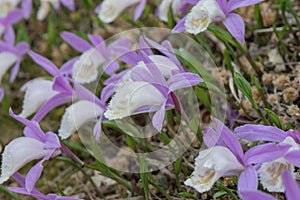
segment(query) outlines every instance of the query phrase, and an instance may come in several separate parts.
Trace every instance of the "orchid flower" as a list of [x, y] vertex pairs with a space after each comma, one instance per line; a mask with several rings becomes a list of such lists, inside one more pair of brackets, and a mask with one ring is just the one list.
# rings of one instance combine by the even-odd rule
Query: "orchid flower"
[[60, 10], [60, 4], [62, 4], [71, 11], [75, 11], [74, 0], [41, 0], [41, 4], [37, 13], [37, 19], [41, 21], [45, 19], [50, 11], [50, 5], [51, 3], [55, 10]]
[[43, 162], [59, 154], [60, 152], [61, 145], [57, 136], [57, 135], [51, 132], [44, 133], [40, 128], [37, 122], [28, 120], [20, 117], [16, 115], [10, 110], [10, 115], [17, 120], [25, 125], [26, 127], [24, 130], [24, 136], [17, 138], [12, 141], [6, 146], [2, 155], [2, 167], [1, 165], [2, 172], [0, 178], [0, 184], [8, 180], [10, 176], [17, 172], [18, 170], [31, 161], [39, 159], [41, 160], [31, 168], [27, 174], [25, 181], [25, 187], [26, 191], [30, 193], [33, 189], [36, 182], [40, 176], [42, 172], [43, 168]]
[[14, 81], [16, 77], [20, 67], [20, 64], [24, 56], [29, 49], [29, 45], [25, 42], [21, 42], [16, 45], [17, 46], [14, 45], [15, 41], [15, 34], [13, 30], [14, 29], [8, 29], [4, 36], [4, 41], [0, 41], [0, 61], [1, 59], [0, 68], [0, 83], [3, 76], [6, 72], [7, 70], [13, 66], [11, 73], [10, 79], [10, 83]]
[[125, 39], [121, 39], [117, 40], [108, 46], [106, 47], [105, 43], [101, 36], [97, 35], [88, 35], [92, 45], [83, 39], [72, 33], [68, 32], [63, 32], [61, 35], [62, 38], [76, 50], [82, 53], [79, 59], [74, 64], [72, 69], [63, 69], [67, 73], [72, 73], [73, 80], [79, 83], [89, 83], [96, 80], [99, 75], [99, 69], [100, 65], [106, 73], [110, 75], [114, 73], [119, 67], [118, 63], [114, 61], [114, 56], [117, 56], [126, 52], [130, 49], [129, 41]]
[[[185, 72], [179, 72], [177, 65], [167, 58], [163, 56], [149, 55], [151, 56], [146, 55], [142, 50], [138, 50], [142, 62], [140, 62], [127, 73], [123, 76], [123, 80], [119, 82], [116, 90], [116, 94], [113, 96], [105, 113], [105, 117], [109, 119], [118, 119], [135, 114], [149, 112], [156, 112], [153, 117], [152, 122], [154, 127], [159, 131], [162, 129], [162, 125], [165, 113], [165, 109], [169, 109], [175, 104], [173, 100], [173, 91], [183, 88], [191, 87], [203, 81], [197, 74]], [[169, 77], [168, 81], [165, 80], [165, 76]]]
[[94, 127], [94, 135], [98, 141], [101, 133], [101, 123], [104, 117], [103, 115], [106, 108], [105, 104], [98, 98], [92, 93], [84, 87], [79, 84], [74, 82], [76, 93], [79, 99], [79, 100], [67, 108], [62, 118], [61, 124], [58, 133], [61, 138], [65, 139], [69, 137], [85, 123], [95, 120], [99, 117]]
[[80, 200], [77, 198], [63, 196], [59, 196], [55, 194], [48, 194], [46, 195], [42, 193], [35, 188], [32, 189], [32, 191], [28, 192], [25, 187], [26, 181], [26, 180], [21, 174], [17, 173], [16, 172], [13, 176], [13, 177], [21, 187], [8, 187], [8, 191], [9, 190], [13, 192], [22, 194], [29, 195], [39, 200]]
[[289, 144], [290, 146], [289, 150], [280, 157], [269, 162], [263, 163], [259, 170], [259, 174], [262, 184], [268, 191], [273, 192], [284, 192], [284, 187], [281, 176], [282, 172], [287, 170], [292, 176], [294, 173], [294, 166], [300, 167], [299, 159], [300, 155], [300, 133], [294, 130], [284, 131], [278, 128], [272, 126], [256, 125], [252, 124], [248, 124], [243, 126], [237, 127], [234, 131], [235, 134], [244, 139], [251, 141], [270, 141], [275, 143], [284, 144]]
[[[77, 98], [68, 80], [60, 70], [50, 61], [46, 58], [31, 51], [29, 51], [29, 54], [33, 60], [49, 73], [53, 76], [54, 80], [45, 80], [41, 78], [36, 79], [25, 84], [21, 89], [26, 91], [23, 103], [23, 109], [20, 115], [25, 118], [26, 118], [36, 112], [37, 112], [33, 118], [34, 121], [39, 121], [49, 112], [54, 108], [69, 102], [74, 98]], [[61, 68], [69, 68], [77, 59], [75, 58], [65, 63]]]
[[187, 4], [185, 3], [181, 0], [162, 0], [162, 1], [159, 6], [157, 10], [156, 14], [159, 18], [161, 20], [165, 22], [168, 22], [168, 14], [170, 6], [172, 7], [172, 10], [173, 14], [181, 14], [185, 9]]
[[95, 10], [96, 14], [97, 12], [98, 14], [99, 19], [105, 23], [110, 23], [114, 21], [125, 9], [136, 4], [140, 4], [136, 7], [134, 14], [134, 20], [136, 21], [141, 16], [143, 11], [146, 4], [146, 0], [128, 0], [124, 1], [112, 0], [104, 0]]
[[23, 15], [22, 11], [18, 9], [16, 9], [9, 12], [4, 16], [0, 17], [0, 37], [7, 31], [9, 30], [10, 32], [14, 31], [12, 29], [12, 25], [18, 22], [22, 19]]
[[235, 38], [241, 43], [243, 44], [244, 42], [245, 29], [245, 25], [241, 16], [237, 14], [232, 12], [234, 10], [241, 7], [246, 6], [253, 5], [261, 2], [264, 0], [228, 0], [230, 1], [224, 0], [201, 0], [197, 2], [193, 1], [197, 4], [191, 9], [190, 13], [180, 20], [176, 26], [172, 31], [181, 32], [185, 30], [190, 33], [195, 34], [195, 35], [206, 30], [210, 23], [217, 21], [222, 21], [226, 28], [232, 35]]
[[244, 154], [241, 145], [233, 133], [223, 124], [219, 120], [215, 119], [214, 122], [214, 127], [207, 127], [204, 137], [204, 141], [208, 148], [207, 150], [201, 151], [196, 159], [196, 165], [195, 170], [192, 174], [191, 178], [185, 182], [186, 185], [194, 187], [197, 191], [202, 192], [210, 190], [216, 180], [223, 176], [239, 175], [238, 184], [238, 190], [241, 194], [254, 192], [257, 190], [258, 182], [256, 167], [263, 163], [271, 161], [281, 157], [288, 151], [291, 145], [287, 144], [283, 144], [277, 145], [272, 143], [255, 146], [249, 150]]

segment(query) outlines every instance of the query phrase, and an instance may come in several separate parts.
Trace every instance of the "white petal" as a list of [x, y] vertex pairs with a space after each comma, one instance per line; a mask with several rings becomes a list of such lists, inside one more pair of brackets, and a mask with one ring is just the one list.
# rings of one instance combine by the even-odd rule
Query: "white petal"
[[35, 139], [27, 137], [20, 137], [18, 138], [17, 138], [12, 141], [6, 146], [2, 155], [2, 167], [1, 165], [2, 173], [0, 179], [0, 184], [1, 184], [7, 180], [12, 175], [16, 172], [22, 167], [29, 162], [36, 159], [40, 159], [47, 155], [52, 150], [45, 150], [43, 149], [44, 145], [45, 144]]
[[168, 22], [168, 14], [169, 8], [171, 4], [172, 0], [163, 0], [160, 4], [158, 8], [158, 10], [157, 14], [160, 20], [167, 22]]
[[160, 92], [152, 85], [148, 83], [144, 82], [136, 81], [125, 85], [117, 90], [115, 94], [112, 98], [110, 102], [106, 112], [104, 113], [105, 117], [111, 120], [114, 119], [118, 119], [126, 117], [131, 115], [138, 109], [145, 106], [150, 106], [159, 108], [164, 102], [164, 98]]
[[38, 78], [26, 84], [26, 92], [24, 98], [22, 109], [22, 111], [20, 114], [21, 117], [26, 118], [34, 113], [48, 100], [56, 94], [58, 93], [52, 89], [53, 82], [48, 80]]
[[[152, 61], [158, 68], [162, 74], [165, 78], [169, 78], [171, 76], [172, 70], [178, 70], [178, 66], [174, 63], [168, 58], [166, 56], [156, 55], [152, 55], [148, 57], [152, 60]], [[146, 66], [143, 61], [139, 62], [137, 66], [134, 67], [141, 67], [146, 68]]]
[[37, 13], [37, 19], [40, 21], [44, 20], [47, 16], [50, 10], [50, 6], [48, 2], [46, 1], [41, 1], [41, 4]]
[[102, 3], [101, 8], [98, 15], [101, 21], [102, 21], [105, 23], [109, 23], [115, 20], [120, 14], [120, 13], [128, 7], [135, 4], [139, 2], [141, 0], [104, 0]]
[[224, 14], [216, 0], [201, 0], [200, 2], [193, 7], [191, 11], [187, 16], [186, 20], [185, 25], [187, 32], [195, 34], [195, 35], [206, 30], [210, 23], [216, 19], [221, 20], [226, 18], [225, 14]]
[[58, 132], [60, 137], [63, 139], [67, 138], [73, 133], [82, 125], [85, 123], [94, 119], [101, 115], [103, 113], [103, 109], [101, 108], [97, 105], [89, 101], [83, 100], [75, 103], [68, 107], [65, 112], [62, 119], [60, 128]]
[[4, 52], [0, 53], [0, 82], [1, 82], [3, 76], [10, 67], [16, 62], [17, 58], [14, 54], [7, 52]]
[[294, 166], [282, 158], [280, 158], [276, 160], [275, 161], [263, 163], [260, 169], [259, 170], [259, 177], [262, 184], [264, 188], [268, 190], [270, 192], [283, 192], [285, 191], [282, 179], [282, 173], [286, 170], [287, 170], [294, 176], [295, 176], [294, 171]]
[[91, 48], [91, 49], [83, 53], [78, 61], [75, 62], [73, 67], [72, 76], [74, 80], [80, 83], [89, 83], [96, 80], [98, 76], [99, 72], [98, 71], [98, 67], [105, 62], [105, 59], [98, 51], [93, 48]]
[[196, 159], [195, 166], [195, 171], [192, 173], [191, 178], [187, 179], [184, 183], [185, 185], [190, 186], [194, 188], [201, 193], [210, 190], [214, 183], [222, 176], [226, 173], [237, 174], [244, 170], [244, 167], [240, 164], [236, 158], [230, 150], [224, 147], [220, 146], [216, 146], [211, 148], [201, 151]]

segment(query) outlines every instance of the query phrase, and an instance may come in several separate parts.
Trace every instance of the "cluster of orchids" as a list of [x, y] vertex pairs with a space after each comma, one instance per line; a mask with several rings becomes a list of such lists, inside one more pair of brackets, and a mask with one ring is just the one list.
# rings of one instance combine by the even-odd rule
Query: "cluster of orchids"
[[[138, 43], [132, 43], [128, 38], [121, 38], [107, 44], [100, 35], [87, 34], [88, 41], [71, 32], [62, 32], [60, 36], [68, 44], [77, 51], [80, 55], [69, 60], [61, 66], [57, 66], [47, 58], [31, 50], [28, 44], [24, 42], [16, 43], [13, 25], [24, 19], [28, 19], [32, 12], [32, 0], [2, 0], [0, 6], [0, 80], [11, 67], [11, 72], [9, 82], [13, 82], [17, 76], [23, 57], [29, 55], [34, 62], [48, 72], [50, 77], [38, 77], [27, 82], [20, 90], [25, 93], [21, 113], [15, 114], [11, 108], [8, 115], [25, 126], [22, 137], [18, 137], [7, 144], [2, 154], [0, 185], [13, 177], [20, 187], [7, 187], [10, 191], [31, 196], [37, 199], [46, 200], [71, 200], [76, 198], [41, 193], [35, 186], [43, 171], [43, 163], [63, 153], [76, 161], [80, 159], [61, 141], [69, 138], [83, 125], [89, 122], [94, 122], [93, 133], [95, 141], [99, 141], [101, 134], [101, 127], [103, 120], [116, 120], [143, 113], [153, 113], [151, 123], [158, 132], [163, 129], [166, 110], [179, 109], [178, 100], [175, 92], [181, 89], [193, 87], [204, 81], [200, 75], [189, 71], [176, 56], [170, 41], [166, 40], [159, 43], [141, 35]], [[295, 200], [300, 193], [300, 189], [297, 183], [295, 169], [300, 167], [300, 133], [296, 130], [284, 130], [271, 126], [248, 124], [236, 128], [232, 131], [215, 117], [211, 126], [207, 127], [203, 139], [207, 149], [201, 151], [195, 160], [195, 169], [183, 184], [193, 187], [200, 193], [209, 191], [222, 176], [238, 176], [238, 194], [241, 199], [275, 199], [269, 192], [284, 192], [288, 200]], [[245, 26], [242, 17], [232, 11], [238, 8], [258, 3], [263, 0], [162, 0], [155, 13], [161, 21], [168, 22], [168, 12], [172, 12], [175, 17], [182, 17], [174, 28], [173, 33], [186, 31], [195, 34], [205, 31], [211, 22], [222, 21], [225, 27], [238, 42], [244, 43]], [[134, 20], [138, 20], [147, 4], [146, 0], [105, 0], [94, 9], [103, 23], [112, 23], [127, 7], [136, 6], [134, 13]], [[39, 124], [49, 112], [60, 106], [67, 106], [61, 120], [59, 129], [55, 132], [46, 132], [42, 130]], [[74, 0], [41, 0], [37, 14], [37, 20], [44, 20], [51, 9], [60, 10], [61, 4], [71, 11], [75, 10]], [[97, 82], [105, 77], [101, 91], [97, 96], [85, 86]], [[17, 171], [30, 162], [37, 160], [36, 164], [24, 176]], [[240, 142], [248, 141], [249, 146], [245, 152]], [[4, 95], [4, 90], [0, 88], [0, 101]], [[260, 183], [264, 191], [258, 189]]]

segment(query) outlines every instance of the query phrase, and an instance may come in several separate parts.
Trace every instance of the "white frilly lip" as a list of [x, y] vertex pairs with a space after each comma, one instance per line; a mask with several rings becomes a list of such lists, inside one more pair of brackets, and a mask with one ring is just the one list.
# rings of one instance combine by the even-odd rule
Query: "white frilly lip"
[[20, 114], [21, 117], [26, 118], [28, 117], [37, 111], [45, 102], [58, 93], [52, 89], [53, 83], [52, 81], [46, 80], [39, 78], [38, 78], [31, 81], [24, 85], [22, 89], [26, 89], [26, 90], [23, 102], [22, 111]]
[[[288, 161], [283, 158], [279, 158], [271, 162], [267, 162], [262, 164], [261, 168], [259, 170], [259, 177], [264, 188], [268, 190], [270, 192], [284, 192], [285, 190], [282, 179], [282, 174], [285, 170], [289, 171], [292, 176], [295, 176], [294, 170], [294, 166], [288, 162]], [[296, 143], [294, 139], [292, 137], [288, 136], [288, 137], [284, 139], [281, 143], [288, 144], [292, 145], [291, 146], [291, 147], [287, 153], [296, 150], [300, 150], [300, 145]]]
[[7, 52], [1, 52], [0, 55], [0, 83], [1, 81], [3, 76], [7, 71], [17, 60], [16, 54], [15, 56], [14, 54]]
[[92, 48], [85, 52], [81, 55], [79, 60], [75, 62], [73, 67], [72, 74], [73, 79], [77, 82], [82, 84], [87, 83], [89, 83], [96, 80], [99, 74], [98, 69], [99, 66], [105, 62], [105, 58], [94, 48]]
[[212, 22], [216, 19], [225, 19], [226, 17], [224, 13], [221, 9], [217, 1], [215, 0], [202, 0], [192, 8], [191, 11], [187, 16], [185, 23], [186, 31], [195, 35], [206, 30], [211, 22]]
[[130, 6], [140, 2], [140, 0], [104, 0], [101, 5], [100, 11], [99, 11], [98, 15], [99, 19], [105, 23], [110, 23], [114, 21], [121, 13], [124, 10]]
[[47, 154], [51, 152], [51, 150], [47, 150], [43, 149], [44, 145], [45, 144], [33, 138], [27, 137], [20, 137], [18, 138], [17, 138], [12, 141], [6, 146], [2, 155], [2, 162], [1, 169], [2, 171], [0, 179], [0, 184], [8, 180], [11, 175], [12, 175], [29, 162], [36, 159], [40, 159], [47, 155]]
[[73, 104], [67, 108], [62, 118], [60, 128], [58, 131], [59, 136], [63, 139], [70, 137], [72, 133], [73, 133], [81, 126], [85, 123], [89, 121], [93, 120], [102, 115], [103, 111], [103, 109], [96, 104], [92, 102], [84, 100], [82, 100]]
[[295, 176], [294, 171], [294, 166], [287, 161], [283, 158], [280, 158], [276, 160], [275, 161], [263, 163], [260, 169], [259, 170], [259, 178], [264, 188], [270, 192], [283, 192], [285, 191], [282, 179], [282, 173], [287, 170], [293, 176]]
[[187, 179], [184, 183], [185, 185], [190, 186], [196, 189], [199, 193], [205, 192], [211, 189], [214, 183], [222, 176], [226, 173], [230, 172], [232, 174], [238, 174], [244, 170], [244, 167], [239, 163], [237, 159], [231, 151], [227, 148], [220, 146], [217, 146], [201, 151], [196, 159], [195, 166], [195, 171], [192, 173], [191, 178]]
[[164, 97], [162, 95], [154, 86], [149, 83], [138, 81], [128, 84], [124, 84], [123, 87], [119, 87], [115, 94], [112, 98], [110, 102], [106, 112], [104, 113], [105, 117], [111, 120], [116, 119], [120, 119], [131, 115], [137, 110], [145, 106], [157, 107], [158, 109], [162, 105], [164, 101]]

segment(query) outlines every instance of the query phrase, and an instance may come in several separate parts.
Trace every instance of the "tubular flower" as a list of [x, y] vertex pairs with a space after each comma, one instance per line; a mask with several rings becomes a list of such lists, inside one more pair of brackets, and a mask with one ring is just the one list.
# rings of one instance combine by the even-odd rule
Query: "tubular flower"
[[159, 6], [157, 11], [156, 14], [159, 18], [161, 20], [165, 22], [168, 22], [168, 14], [170, 6], [172, 7], [172, 11], [174, 15], [179, 14], [184, 10], [187, 4], [185, 3], [181, 0], [162, 0], [162, 1]]
[[[262, 0], [228, 0], [230, 1], [224, 0], [200, 0], [199, 2], [195, 2], [196, 4], [191, 10], [188, 15], [181, 19], [173, 30], [181, 32], [185, 30], [190, 33], [195, 34], [195, 35], [206, 30], [210, 23], [217, 21], [222, 21], [226, 28], [232, 35], [235, 38], [241, 43], [244, 43], [245, 25], [241, 16], [235, 13], [232, 13], [233, 10], [240, 7], [252, 5], [264, 1]], [[194, 3], [194, 1], [191, 2]]]
[[29, 45], [25, 42], [21, 42], [16, 45], [14, 45], [15, 41], [15, 34], [13, 30], [14, 29], [8, 29], [4, 36], [4, 41], [0, 41], [0, 61], [1, 59], [0, 68], [0, 83], [3, 76], [9, 68], [13, 67], [11, 73], [10, 78], [10, 82], [14, 81], [16, 77], [20, 67], [20, 64], [24, 56], [29, 49]]
[[220, 146], [215, 146], [200, 152], [198, 156], [195, 160], [195, 171], [192, 173], [191, 178], [187, 179], [184, 183], [185, 185], [193, 187], [200, 193], [210, 190], [216, 181], [221, 177], [227, 172], [232, 172], [238, 174], [244, 170], [244, 166], [240, 164], [235, 156], [228, 148]]
[[82, 53], [76, 62], [71, 67], [71, 69], [62, 69], [63, 73], [69, 74], [71, 73], [73, 80], [79, 83], [89, 83], [96, 80], [99, 74], [99, 68], [101, 67], [106, 73], [110, 75], [114, 73], [119, 67], [118, 62], [113, 62], [114, 56], [118, 56], [120, 54], [125, 51], [129, 51], [129, 44], [128, 40], [124, 39], [119, 39], [107, 46], [103, 40], [99, 35], [88, 35], [90, 42], [91, 40], [92, 45], [83, 39], [72, 33], [68, 32], [63, 32], [61, 35], [62, 38], [75, 49]]
[[25, 188], [27, 192], [31, 192], [33, 189], [36, 182], [40, 176], [42, 172], [43, 168], [43, 162], [59, 154], [61, 146], [57, 135], [51, 132], [44, 133], [36, 122], [27, 120], [16, 115], [10, 110], [10, 115], [17, 120], [24, 124], [26, 127], [24, 130], [24, 137], [20, 137], [13, 140], [6, 146], [2, 155], [2, 167], [1, 165], [2, 172], [0, 178], [0, 184], [8, 180], [8, 178], [29, 162], [33, 160], [40, 159], [40, 161], [30, 169], [26, 177], [25, 182]]

